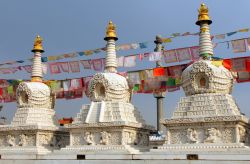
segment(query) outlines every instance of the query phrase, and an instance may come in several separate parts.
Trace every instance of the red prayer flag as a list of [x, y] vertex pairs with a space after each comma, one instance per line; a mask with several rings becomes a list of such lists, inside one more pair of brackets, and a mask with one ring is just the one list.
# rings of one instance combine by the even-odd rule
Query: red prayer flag
[[223, 61], [223, 65], [226, 69], [231, 70], [232, 64], [231, 65], [231, 60], [229, 59], [224, 59]]
[[71, 71], [71, 72], [75, 73], [76, 72], [80, 72], [80, 68], [79, 63], [78, 61], [73, 61], [69, 62], [70, 67]]
[[164, 76], [165, 72], [165, 69], [161, 67], [157, 67], [159, 68], [154, 68], [153, 71], [153, 75], [156, 76]]
[[250, 72], [250, 59], [248, 59], [250, 58], [246, 59], [246, 71], [249, 72]]
[[58, 63], [50, 63], [49, 65], [51, 74], [57, 74], [61, 73]]

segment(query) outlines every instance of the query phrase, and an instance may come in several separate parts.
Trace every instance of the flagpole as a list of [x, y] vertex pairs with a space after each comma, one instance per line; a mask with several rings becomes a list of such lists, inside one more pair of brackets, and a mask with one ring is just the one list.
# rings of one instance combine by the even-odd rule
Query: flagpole
[[[164, 127], [163, 126], [160, 122], [160, 120], [164, 118], [163, 102], [165, 97], [165, 92], [158, 92], [156, 93], [155, 91], [154, 96], [156, 98], [157, 102], [157, 131], [162, 132]], [[163, 52], [164, 48], [162, 44], [162, 40], [161, 36], [157, 35], [156, 38], [157, 39], [153, 42], [156, 44], [156, 48], [153, 50], [156, 52]], [[156, 61], [156, 67], [162, 67], [161, 61]]]

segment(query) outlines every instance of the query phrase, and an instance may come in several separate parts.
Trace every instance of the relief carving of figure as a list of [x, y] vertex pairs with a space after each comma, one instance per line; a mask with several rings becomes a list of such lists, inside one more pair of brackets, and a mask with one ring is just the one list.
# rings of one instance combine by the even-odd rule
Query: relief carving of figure
[[193, 128], [189, 128], [188, 127], [187, 132], [188, 143], [198, 143], [198, 136], [196, 130], [193, 129]]
[[206, 143], [216, 143], [221, 142], [221, 134], [219, 130], [215, 128], [209, 128], [207, 131], [207, 138], [203, 141]]
[[25, 134], [21, 134], [20, 136], [19, 134], [19, 141], [18, 145], [21, 146], [26, 146], [27, 144], [27, 136]]
[[84, 136], [84, 140], [86, 141], [87, 145], [95, 145], [93, 134], [89, 132], [86, 132]]
[[15, 137], [11, 135], [8, 135], [7, 138], [7, 142], [9, 146], [15, 146], [16, 145], [15, 142]]
[[107, 145], [109, 145], [110, 140], [111, 136], [111, 134], [105, 131], [101, 132], [101, 135], [100, 144]]
[[142, 134], [143, 133], [139, 133], [138, 136], [138, 145], [146, 145], [147, 143], [147, 136]]
[[246, 129], [243, 127], [238, 127], [239, 132], [239, 136], [240, 142], [241, 142], [245, 143], [246, 139]]

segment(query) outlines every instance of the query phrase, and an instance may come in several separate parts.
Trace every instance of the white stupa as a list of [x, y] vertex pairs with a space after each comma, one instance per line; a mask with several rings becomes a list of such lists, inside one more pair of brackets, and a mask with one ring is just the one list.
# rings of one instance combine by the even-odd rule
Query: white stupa
[[58, 127], [57, 119], [56, 119], [54, 107], [55, 101], [55, 96], [51, 93], [51, 89], [46, 85], [42, 81], [42, 74], [41, 53], [44, 52], [42, 45], [42, 40], [40, 36], [37, 36], [34, 43], [34, 47], [32, 51], [34, 54], [32, 71], [31, 80], [30, 82], [21, 82], [17, 89], [17, 110], [13, 119], [10, 125], [6, 125], [0, 126], [0, 154], [3, 155], [5, 159], [12, 158], [13, 155], [16, 155], [22, 158], [22, 155], [26, 155], [25, 158], [27, 158], [27, 155], [34, 156], [38, 154], [45, 154], [50, 152], [55, 149], [59, 149], [65, 146], [69, 143], [69, 136], [67, 132]]
[[[131, 90], [128, 85], [128, 82], [126, 78], [116, 73], [117, 71], [117, 63], [115, 45], [115, 41], [117, 40], [115, 27], [110, 20], [107, 30], [105, 39], [107, 42], [107, 55], [105, 63], [105, 71], [102, 73], [96, 73], [90, 82], [88, 89], [88, 96], [91, 100], [91, 104], [83, 106], [81, 110], [77, 115], [72, 124], [68, 126], [70, 133], [70, 145], [62, 150], [69, 150], [83, 152], [107, 153], [107, 151], [114, 153], [124, 152], [131, 153], [138, 152], [139, 149], [144, 148], [148, 148], [149, 140], [149, 133], [153, 128], [145, 124], [145, 122], [139, 112], [130, 101], [131, 94]], [[104, 152], [103, 150], [108, 150]]]
[[160, 150], [180, 152], [183, 151], [222, 151], [243, 149], [246, 148], [249, 143], [249, 127], [248, 118], [242, 115], [234, 99], [231, 94], [233, 85], [233, 77], [231, 72], [226, 69], [223, 65], [214, 65], [211, 57], [213, 54], [213, 49], [210, 37], [209, 26], [212, 22], [208, 15], [208, 9], [203, 3], [199, 10], [199, 18], [196, 24], [200, 26], [200, 46], [199, 50], [200, 56], [200, 60], [193, 63], [184, 70], [182, 74], [182, 86], [186, 96], [181, 98], [173, 114], [171, 119], [162, 120], [162, 122], [167, 129], [166, 139], [166, 143], [158, 148]]

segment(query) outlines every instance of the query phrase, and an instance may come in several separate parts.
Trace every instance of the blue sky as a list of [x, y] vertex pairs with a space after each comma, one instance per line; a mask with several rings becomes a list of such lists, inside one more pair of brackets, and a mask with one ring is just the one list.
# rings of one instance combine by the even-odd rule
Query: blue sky
[[[209, 12], [213, 23], [210, 28], [212, 34], [217, 34], [229, 32], [243, 28], [249, 28], [250, 5], [250, 1], [246, 0], [212, 0], [208, 1], [192, 0], [187, 1], [183, 0], [128, 0], [124, 1], [110, 0], [101, 1], [95, 0], [74, 0], [70, 1], [66, 0], [45, 0], [41, 1], [35, 0], [1, 0], [0, 5], [0, 63], [8, 60], [27, 59], [33, 56], [30, 51], [33, 46], [33, 41], [37, 33], [44, 38], [44, 46], [45, 52], [42, 56], [59, 55], [65, 53], [104, 47], [106, 43], [103, 39], [108, 21], [111, 19], [117, 27], [118, 44], [148, 41], [154, 41], [155, 35], [160, 34], [164, 37], [176, 32], [199, 32], [199, 27], [195, 25], [198, 15], [197, 10], [203, 1], [209, 8]], [[156, 121], [156, 102], [152, 94], [135, 94], [132, 100], [133, 104], [137, 106], [148, 123], [155, 125]], [[56, 105], [56, 112], [59, 117], [74, 117], [79, 111], [82, 105], [89, 102], [86, 96], [81, 99], [69, 100], [57, 100]], [[249, 82], [240, 84], [235, 84], [233, 94], [242, 112], [249, 116], [250, 112], [248, 109], [250, 88]], [[170, 117], [181, 96], [185, 96], [181, 90], [173, 93], [168, 93], [164, 101], [166, 117]], [[177, 48], [189, 46], [198, 45], [198, 37], [182, 37], [173, 39], [173, 42], [164, 46], [167, 49]], [[220, 44], [214, 51], [216, 56], [225, 58], [243, 56], [249, 56], [249, 52], [237, 54], [233, 54], [231, 49], [227, 49], [225, 44]], [[61, 79], [88, 76], [96, 72], [81, 69], [81, 73], [52, 75], [49, 74], [44, 77], [47, 79]], [[11, 120], [16, 109], [16, 103], [4, 104], [4, 109], [1, 114]], [[149, 48], [141, 50], [117, 51], [118, 56], [153, 51], [155, 45], [152, 43]], [[137, 67], [127, 69], [121, 68], [120, 71], [141, 69], [154, 67], [156, 63], [143, 61], [137, 63]], [[30, 75], [26, 73], [19, 72], [15, 74], [5, 75], [1, 75], [1, 78], [8, 78], [29, 79]], [[78, 60], [104, 57], [106, 54], [97, 54], [90, 56], [84, 56], [72, 60]], [[234, 35], [226, 39], [230, 40], [249, 36], [249, 32]], [[221, 41], [219, 40], [212, 40], [215, 42]]]

